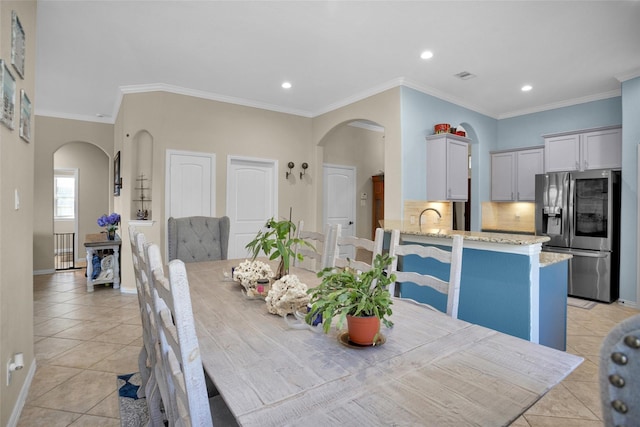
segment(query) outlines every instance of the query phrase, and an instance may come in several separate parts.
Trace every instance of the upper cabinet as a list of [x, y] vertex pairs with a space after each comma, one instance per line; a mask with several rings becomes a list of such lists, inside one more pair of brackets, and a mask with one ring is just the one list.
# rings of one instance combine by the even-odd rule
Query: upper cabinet
[[622, 132], [620, 127], [615, 127], [577, 133], [568, 133], [545, 136], [545, 171], [550, 172], [598, 169], [612, 169], [621, 168], [622, 164], [621, 156], [622, 148]]
[[427, 200], [447, 200], [466, 201], [468, 197], [468, 151], [469, 139], [451, 134], [438, 134], [427, 137]]
[[491, 153], [491, 201], [535, 201], [535, 175], [544, 172], [544, 149], [540, 147], [526, 149]]

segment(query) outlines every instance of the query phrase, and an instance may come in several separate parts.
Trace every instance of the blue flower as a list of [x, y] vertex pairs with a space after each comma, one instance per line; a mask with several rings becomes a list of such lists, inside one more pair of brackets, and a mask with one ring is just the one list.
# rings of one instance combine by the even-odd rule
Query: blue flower
[[117, 213], [113, 213], [109, 215], [105, 214], [97, 219], [97, 224], [101, 227], [105, 227], [109, 230], [116, 230], [118, 225], [121, 220], [121, 216]]

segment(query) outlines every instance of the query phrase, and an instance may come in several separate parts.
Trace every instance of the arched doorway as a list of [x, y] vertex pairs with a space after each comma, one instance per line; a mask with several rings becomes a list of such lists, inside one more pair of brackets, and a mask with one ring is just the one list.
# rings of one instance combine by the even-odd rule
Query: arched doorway
[[[97, 218], [103, 214], [108, 213], [111, 187], [109, 185], [110, 163], [109, 156], [101, 149], [91, 143], [77, 141], [64, 144], [53, 153], [54, 198], [53, 220], [54, 243], [54, 262], [63, 260], [67, 261], [55, 265], [56, 270], [72, 268], [84, 265], [85, 257], [82, 245], [83, 236], [89, 233], [96, 232], [99, 228], [96, 223]], [[60, 184], [65, 181], [66, 187], [56, 188], [57, 178], [60, 178]], [[73, 194], [69, 193], [69, 189], [74, 189]]]
[[[373, 176], [384, 176], [385, 162], [384, 152], [385, 130], [380, 124], [364, 119], [345, 121], [331, 129], [319, 144], [323, 149], [322, 164], [331, 169], [353, 171], [353, 188], [348, 188], [332, 186], [323, 176], [323, 195], [322, 210], [323, 226], [331, 222], [329, 212], [352, 210], [351, 218], [346, 213], [342, 225], [343, 234], [350, 234], [360, 237], [371, 238], [374, 224], [373, 213], [374, 199]], [[345, 202], [342, 196], [345, 192], [351, 194], [352, 200]]]

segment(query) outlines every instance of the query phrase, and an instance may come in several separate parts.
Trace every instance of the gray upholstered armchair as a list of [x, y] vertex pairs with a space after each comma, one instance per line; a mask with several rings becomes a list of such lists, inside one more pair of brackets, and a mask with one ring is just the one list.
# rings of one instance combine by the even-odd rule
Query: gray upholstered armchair
[[640, 421], [640, 314], [626, 319], [614, 327], [605, 338], [601, 347], [599, 369], [600, 388], [602, 403], [604, 425], [608, 427], [627, 425], [628, 426], [637, 426]]
[[170, 217], [168, 221], [168, 260], [179, 259], [186, 263], [191, 262], [219, 260], [227, 260], [230, 224], [229, 218], [225, 216], [220, 218], [197, 216], [177, 218]]

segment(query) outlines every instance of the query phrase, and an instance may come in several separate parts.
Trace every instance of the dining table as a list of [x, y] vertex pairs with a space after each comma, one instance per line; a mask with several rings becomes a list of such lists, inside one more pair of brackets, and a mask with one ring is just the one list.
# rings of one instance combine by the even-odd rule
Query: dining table
[[[394, 299], [390, 319], [395, 324], [390, 328], [381, 325], [380, 338], [375, 346], [357, 346], [344, 339], [344, 332], [333, 328], [326, 334], [317, 328], [295, 323], [291, 315], [288, 322], [281, 316], [270, 314], [263, 299], [248, 297], [239, 283], [231, 279], [232, 268], [245, 260], [222, 260], [186, 264], [193, 310], [202, 361], [205, 370], [240, 426], [320, 425], [325, 426], [409, 426], [422, 425], [445, 426], [508, 426], [583, 362], [580, 357], [451, 317], [408, 300]], [[321, 282], [315, 272], [292, 267], [290, 271], [311, 288]]]

